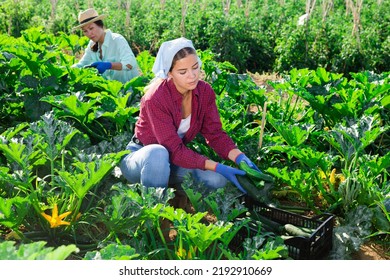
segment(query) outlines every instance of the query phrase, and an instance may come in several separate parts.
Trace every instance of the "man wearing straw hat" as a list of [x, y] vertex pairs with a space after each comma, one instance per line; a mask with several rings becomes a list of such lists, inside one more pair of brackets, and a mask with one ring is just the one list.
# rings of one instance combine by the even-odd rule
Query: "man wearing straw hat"
[[95, 67], [103, 77], [109, 80], [117, 80], [124, 83], [139, 75], [138, 65], [134, 54], [125, 38], [121, 35], [104, 28], [103, 19], [107, 16], [103, 14], [99, 15], [96, 10], [91, 8], [79, 13], [78, 17], [79, 25], [72, 29], [81, 29], [84, 35], [88, 37], [90, 41], [80, 61], [72, 66], [80, 68], [85, 67]]

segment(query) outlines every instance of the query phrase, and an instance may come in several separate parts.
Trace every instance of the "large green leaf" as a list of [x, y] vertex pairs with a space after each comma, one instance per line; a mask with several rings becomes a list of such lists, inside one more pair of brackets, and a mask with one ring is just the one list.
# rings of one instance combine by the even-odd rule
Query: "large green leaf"
[[128, 245], [113, 244], [109, 244], [109, 245], [103, 248], [99, 251], [87, 252], [87, 253], [84, 257], [85, 260], [127, 260], [138, 259], [140, 255], [140, 254], [136, 253], [135, 249]]
[[325, 172], [329, 169], [333, 162], [330, 161], [329, 158], [325, 152], [320, 152], [313, 149], [309, 147], [303, 147], [301, 148], [293, 147], [285, 151], [290, 155], [296, 158], [310, 169], [315, 169], [319, 167]]
[[41, 100], [49, 103], [64, 111], [58, 111], [57, 115], [60, 117], [72, 117], [78, 120], [83, 123], [91, 122], [94, 118], [93, 111], [95, 105], [97, 101], [95, 100], [90, 100], [86, 102], [81, 101], [76, 95], [72, 95], [68, 96], [64, 95], [57, 96], [44, 96]]
[[63, 245], [56, 248], [52, 247], [45, 247], [46, 243], [45, 241], [40, 241], [32, 243], [16, 245], [15, 241], [5, 241], [0, 243], [0, 259], [3, 260], [64, 260], [69, 257], [72, 253], [80, 251], [75, 245]]
[[102, 181], [105, 176], [116, 166], [123, 156], [130, 151], [123, 151], [116, 154], [106, 154], [100, 159], [96, 161], [86, 162], [76, 162], [72, 165], [76, 168], [70, 172], [64, 171], [58, 171], [59, 176], [61, 177], [74, 192], [78, 198], [83, 199], [90, 189]]
[[23, 221], [25, 217], [29, 210], [29, 202], [28, 198], [18, 197], [8, 198], [4, 198], [0, 197], [0, 224], [13, 229], [18, 227]]
[[297, 147], [302, 145], [308, 138], [310, 134], [314, 129], [314, 125], [304, 124], [286, 124], [280, 121], [275, 120], [274, 118], [269, 115], [268, 120], [279, 134], [281, 135], [287, 144], [293, 147]]

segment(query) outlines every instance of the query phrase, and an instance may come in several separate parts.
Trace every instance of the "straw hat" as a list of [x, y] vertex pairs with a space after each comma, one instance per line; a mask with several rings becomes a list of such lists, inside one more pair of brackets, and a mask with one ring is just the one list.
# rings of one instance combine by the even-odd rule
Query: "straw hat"
[[107, 16], [103, 14], [101, 15], [98, 14], [97, 11], [92, 8], [91, 8], [89, 9], [88, 9], [79, 13], [78, 20], [80, 24], [72, 29], [75, 29], [80, 28], [88, 24], [104, 19]]

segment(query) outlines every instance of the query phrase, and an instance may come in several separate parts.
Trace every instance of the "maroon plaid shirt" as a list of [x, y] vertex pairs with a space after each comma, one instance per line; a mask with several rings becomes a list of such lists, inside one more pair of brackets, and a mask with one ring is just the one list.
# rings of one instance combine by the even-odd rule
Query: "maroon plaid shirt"
[[203, 156], [185, 146], [199, 133], [205, 138], [206, 142], [218, 155], [224, 159], [228, 159], [228, 152], [237, 147], [232, 139], [223, 131], [216, 103], [215, 93], [209, 84], [203, 81], [199, 81], [197, 86], [192, 92], [192, 107], [190, 127], [182, 140], [178, 135], [177, 131], [182, 119], [181, 107], [182, 103], [182, 96], [177, 90], [172, 80], [164, 80], [158, 87], [156, 91], [148, 91], [141, 100], [139, 119], [136, 124], [135, 133], [136, 137], [145, 145], [158, 143], [166, 147], [170, 154], [170, 159], [173, 164], [186, 168], [195, 169], [195, 168], [204, 170], [207, 157]]

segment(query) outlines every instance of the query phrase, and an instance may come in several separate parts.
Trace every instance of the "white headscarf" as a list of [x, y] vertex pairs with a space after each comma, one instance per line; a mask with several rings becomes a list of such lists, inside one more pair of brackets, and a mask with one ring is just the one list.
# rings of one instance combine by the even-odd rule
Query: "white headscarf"
[[[186, 47], [189, 47], [195, 50], [191, 40], [182, 37], [169, 41], [163, 42], [158, 51], [155, 62], [153, 66], [152, 70], [155, 75], [155, 78], [161, 78], [166, 79], [169, 71], [172, 65], [172, 61], [177, 52]], [[198, 56], [199, 67], [201, 67], [201, 61]]]

